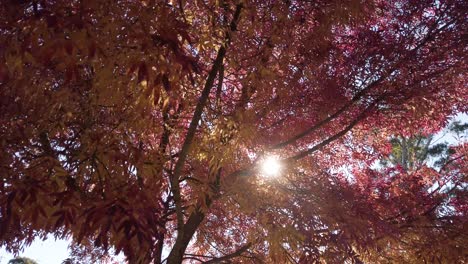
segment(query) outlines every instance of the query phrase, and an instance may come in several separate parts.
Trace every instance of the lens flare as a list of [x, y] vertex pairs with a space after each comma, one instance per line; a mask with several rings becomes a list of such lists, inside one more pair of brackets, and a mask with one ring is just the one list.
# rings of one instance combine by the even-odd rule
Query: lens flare
[[265, 176], [272, 177], [279, 175], [281, 169], [281, 165], [279, 160], [275, 157], [271, 157], [271, 156], [266, 158], [262, 161], [261, 168], [262, 171]]

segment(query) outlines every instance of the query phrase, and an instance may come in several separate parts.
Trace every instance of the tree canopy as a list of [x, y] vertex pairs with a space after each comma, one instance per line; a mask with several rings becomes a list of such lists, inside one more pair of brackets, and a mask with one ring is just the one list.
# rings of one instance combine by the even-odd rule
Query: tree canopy
[[[348, 0], [344, 1], [254, 0], [229, 1], [221, 0], [165, 1], [143, 0], [96, 1], [86, 0], [12, 0], [0, 7], [0, 245], [14, 252], [35, 239], [51, 233], [59, 237], [69, 236], [89, 254], [104, 254], [109, 248], [124, 253], [129, 263], [227, 262], [246, 263], [318, 263], [457, 262], [466, 257], [468, 238], [466, 234], [467, 216], [466, 143], [450, 148], [437, 168], [408, 155], [409, 147], [394, 148], [398, 140], [409, 139], [415, 147], [446, 126], [450, 116], [467, 110], [466, 68], [467, 0]], [[261, 170], [263, 160], [276, 159], [281, 168], [275, 177], [267, 177]], [[387, 159], [387, 166], [375, 167], [376, 161]], [[412, 147], [413, 155], [423, 155]]]

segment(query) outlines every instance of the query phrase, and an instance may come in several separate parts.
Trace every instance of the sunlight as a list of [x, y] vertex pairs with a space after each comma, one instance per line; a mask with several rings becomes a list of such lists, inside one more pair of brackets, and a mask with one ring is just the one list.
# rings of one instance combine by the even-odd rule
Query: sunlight
[[270, 177], [277, 176], [279, 173], [281, 169], [281, 165], [279, 160], [276, 157], [270, 156], [263, 160], [261, 165], [261, 169], [264, 175]]

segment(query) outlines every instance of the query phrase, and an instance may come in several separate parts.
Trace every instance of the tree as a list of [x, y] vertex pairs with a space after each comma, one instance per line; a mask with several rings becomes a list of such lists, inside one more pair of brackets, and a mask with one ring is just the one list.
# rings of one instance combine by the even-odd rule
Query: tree
[[[417, 263], [423, 261], [429, 262], [450, 263], [460, 261], [460, 257], [467, 248], [462, 242], [467, 237], [461, 232], [466, 221], [458, 218], [466, 216], [466, 205], [467, 181], [463, 159], [466, 154], [466, 139], [467, 123], [454, 122], [445, 129], [446, 131], [442, 136], [433, 134], [429, 135], [417, 134], [410, 137], [402, 135], [392, 135], [389, 146], [384, 147], [392, 151], [385, 153], [377, 166], [366, 171], [367, 175], [374, 175], [365, 183], [365, 189], [361, 185], [362, 192], [367, 193], [367, 199], [378, 201], [379, 206], [385, 205], [385, 211], [382, 215], [386, 215], [395, 225], [399, 229], [397, 241], [385, 241], [382, 246], [386, 251], [377, 258], [384, 262], [394, 262]], [[458, 139], [459, 145], [454, 145], [443, 139], [449, 133]]]
[[462, 123], [459, 121], [454, 121], [445, 129], [446, 131], [441, 135], [437, 136], [433, 134], [429, 135], [417, 134], [410, 137], [400, 135], [394, 136], [390, 139], [391, 147], [391, 151], [388, 156], [388, 158], [381, 161], [381, 164], [386, 167], [393, 166], [391, 167], [399, 166], [406, 171], [411, 170], [417, 170], [421, 167], [431, 163], [433, 168], [444, 169], [448, 162], [453, 162], [449, 159], [455, 153], [455, 149], [451, 146], [447, 140], [441, 140], [451, 134], [455, 138], [457, 142], [461, 142], [466, 141], [466, 134], [468, 130], [468, 123]]
[[115, 256], [115, 252], [109, 251], [106, 249], [99, 248], [97, 247], [93, 247], [93, 241], [89, 239], [85, 239], [87, 240], [80, 241], [80, 245], [73, 241], [69, 247], [70, 255], [67, 259], [63, 260], [62, 264], [85, 264], [89, 263], [110, 264], [117, 264], [122, 263]]
[[[466, 111], [466, 2], [454, 0], [432, 1], [250, 1], [62, 1], [37, 0], [31, 1], [13, 1], [0, 7], [0, 177], [0, 242], [10, 250], [16, 251], [24, 244], [50, 233], [60, 237], [71, 236], [76, 243], [105, 251], [111, 248], [124, 253], [130, 263], [180, 263], [184, 260], [207, 262], [247, 262], [381, 261], [377, 256], [393, 252], [390, 247], [409, 244], [414, 250], [406, 252], [416, 259], [432, 255], [423, 250], [429, 245], [442, 245], [430, 231], [411, 241], [400, 240], [408, 232], [401, 226], [423, 211], [406, 211], [419, 204], [435, 205], [439, 198], [423, 193], [389, 198], [400, 190], [409, 194], [417, 181], [408, 181], [408, 186], [393, 185], [390, 195], [370, 184], [396, 173], [371, 170], [371, 162], [388, 153], [388, 137], [396, 132], [404, 136], [433, 133], [441, 129], [451, 114]], [[466, 203], [459, 199], [456, 214], [447, 216], [442, 224], [461, 234], [466, 220]], [[466, 146], [458, 150], [460, 155], [442, 176], [465, 181]], [[277, 157], [282, 167], [280, 178], [263, 178], [258, 165], [269, 157]], [[456, 249], [452, 259], [462, 259], [466, 236], [446, 237]], [[352, 178], [339, 170], [344, 167], [353, 167]], [[428, 171], [421, 174], [422, 180], [433, 175]], [[466, 189], [461, 189], [459, 197], [466, 195]], [[165, 251], [170, 252], [166, 260], [162, 258]], [[429, 187], [418, 184], [419, 191]]]
[[29, 258], [25, 257], [19, 257], [12, 259], [7, 263], [10, 264], [37, 264], [37, 262]]

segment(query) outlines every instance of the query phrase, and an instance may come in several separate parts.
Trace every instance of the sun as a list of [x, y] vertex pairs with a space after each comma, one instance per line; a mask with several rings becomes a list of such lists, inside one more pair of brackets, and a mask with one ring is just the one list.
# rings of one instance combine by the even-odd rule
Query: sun
[[276, 157], [270, 156], [264, 159], [261, 164], [261, 170], [264, 175], [270, 177], [278, 176], [281, 170], [281, 164], [279, 160]]

